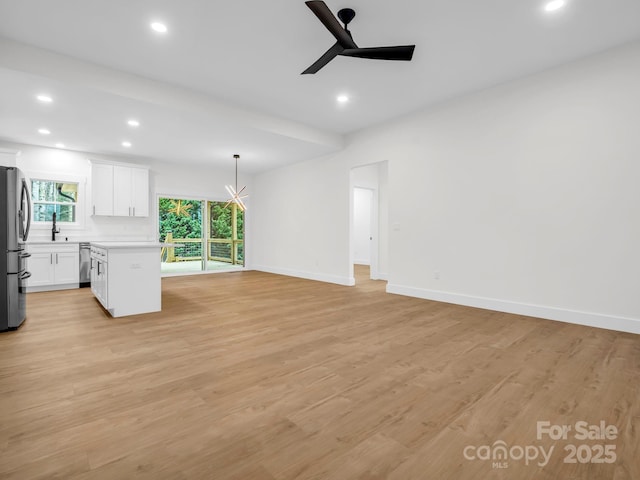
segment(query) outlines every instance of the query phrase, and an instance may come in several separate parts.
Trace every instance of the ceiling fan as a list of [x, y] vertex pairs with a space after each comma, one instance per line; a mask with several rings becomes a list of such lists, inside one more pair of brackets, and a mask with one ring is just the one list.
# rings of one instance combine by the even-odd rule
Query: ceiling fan
[[338, 18], [345, 24], [343, 28], [324, 2], [320, 0], [314, 0], [305, 2], [323, 24], [336, 39], [336, 43], [314, 63], [301, 74], [315, 74], [328, 63], [338, 55], [361, 58], [385, 60], [396, 60], [411, 61], [413, 54], [416, 45], [359, 48], [354, 41], [350, 32], [347, 27], [355, 16], [355, 10], [348, 8], [341, 9], [338, 13]]

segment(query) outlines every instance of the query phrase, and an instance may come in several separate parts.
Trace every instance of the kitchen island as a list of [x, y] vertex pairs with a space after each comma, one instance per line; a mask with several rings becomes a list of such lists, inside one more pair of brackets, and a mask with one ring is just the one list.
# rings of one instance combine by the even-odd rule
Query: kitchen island
[[156, 242], [91, 242], [91, 290], [102, 305], [113, 317], [118, 317], [146, 313], [161, 311], [161, 290], [160, 249], [167, 244]]

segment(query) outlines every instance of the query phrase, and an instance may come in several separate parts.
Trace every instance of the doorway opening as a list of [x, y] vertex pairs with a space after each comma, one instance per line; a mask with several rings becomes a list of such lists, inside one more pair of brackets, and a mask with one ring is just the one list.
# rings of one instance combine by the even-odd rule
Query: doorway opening
[[163, 247], [161, 251], [161, 273], [166, 274], [180, 274], [201, 272], [238, 270], [244, 268], [244, 214], [234, 203], [225, 207], [226, 203], [202, 199], [192, 199], [165, 197], [158, 198], [159, 231], [160, 242], [177, 244], [175, 247]]
[[374, 190], [369, 188], [355, 187], [353, 189], [353, 261], [354, 265], [371, 266], [374, 218]]
[[364, 279], [373, 280], [387, 280], [388, 245], [388, 163], [386, 161], [353, 168], [350, 176], [351, 204], [350, 264], [353, 280], [356, 285], [362, 283]]

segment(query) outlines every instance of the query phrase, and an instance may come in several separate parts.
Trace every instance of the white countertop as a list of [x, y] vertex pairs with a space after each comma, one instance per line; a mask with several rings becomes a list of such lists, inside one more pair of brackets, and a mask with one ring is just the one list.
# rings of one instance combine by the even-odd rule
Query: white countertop
[[167, 243], [155, 242], [116, 242], [112, 241], [106, 242], [101, 242], [91, 242], [91, 245], [96, 247], [108, 249], [114, 249], [137, 248], [158, 248], [176, 246], [180, 246], [180, 244]]
[[55, 241], [47, 240], [39, 240], [31, 241], [29, 240], [25, 243], [28, 245], [55, 245], [72, 244], [76, 244], [83, 243], [85, 242], [75, 241], [71, 241], [59, 240]]

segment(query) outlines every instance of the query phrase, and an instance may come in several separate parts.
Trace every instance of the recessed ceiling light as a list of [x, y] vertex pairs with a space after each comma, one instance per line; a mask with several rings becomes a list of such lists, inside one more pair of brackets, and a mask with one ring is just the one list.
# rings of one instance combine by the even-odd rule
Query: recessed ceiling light
[[42, 128], [38, 129], [39, 134], [48, 135], [51, 133], [50, 130], [49, 130], [45, 128]]
[[132, 146], [131, 142], [127, 141], [123, 141], [122, 144], [122, 146], [128, 148]]
[[152, 24], [151, 22], [151, 27], [155, 32], [162, 33], [166, 33], [168, 30], [166, 25], [162, 23], [158, 22], [153, 22]]
[[566, 0], [552, 0], [545, 5], [544, 10], [547, 12], [551, 12], [556, 11], [562, 8], [566, 5]]
[[59, 143], [61, 142], [57, 143], [54, 145], [58, 148], [65, 148], [65, 144], [63, 143]]
[[39, 101], [40, 101], [44, 103], [50, 103], [52, 102], [52, 98], [50, 96], [43, 94], [41, 94], [36, 97]]
[[128, 125], [132, 127], [138, 127], [140, 125], [139, 121], [138, 121], [134, 119], [131, 119], [127, 121]]
[[340, 103], [345, 103], [349, 101], [349, 97], [346, 95], [340, 95], [337, 97], [337, 101]]

